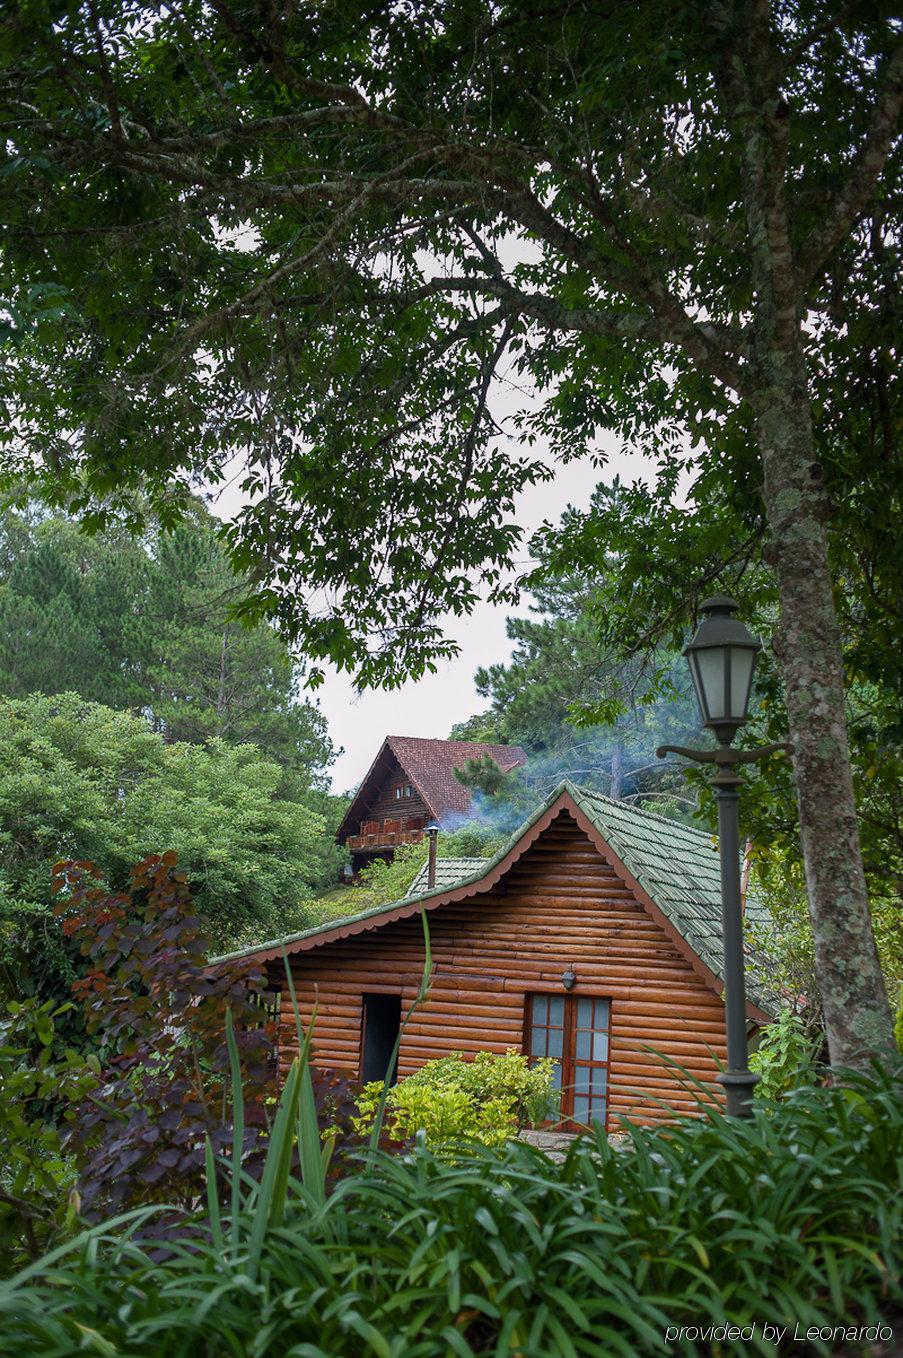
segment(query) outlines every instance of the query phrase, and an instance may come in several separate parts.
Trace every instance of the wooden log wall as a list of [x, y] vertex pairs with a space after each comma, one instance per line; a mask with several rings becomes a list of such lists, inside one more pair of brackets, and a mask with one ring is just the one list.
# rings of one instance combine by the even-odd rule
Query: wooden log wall
[[[574, 993], [611, 999], [609, 1126], [615, 1113], [646, 1123], [668, 1117], [668, 1110], [695, 1112], [694, 1096], [667, 1061], [676, 1062], [720, 1101], [716, 1060], [726, 1062], [723, 1004], [569, 816], [563, 812], [491, 891], [429, 913], [434, 975], [429, 997], [409, 1022], [400, 1051], [399, 1074], [403, 1077], [428, 1059], [456, 1052], [523, 1050], [525, 996], [533, 991], [562, 995], [561, 974], [571, 964], [579, 976]], [[423, 965], [422, 927], [418, 916], [293, 956], [293, 977], [305, 1024], [318, 1003], [313, 1056], [318, 1065], [359, 1072], [362, 992], [401, 992], [404, 1015], [417, 992]], [[297, 1050], [293, 1015], [283, 986], [282, 1068]]]
[[381, 784], [378, 792], [368, 804], [366, 813], [362, 815], [362, 820], [380, 820], [402, 816], [424, 816], [429, 820], [430, 812], [426, 804], [414, 788], [412, 797], [396, 799], [394, 794], [395, 788], [399, 785], [412, 785], [409, 778], [396, 760]]

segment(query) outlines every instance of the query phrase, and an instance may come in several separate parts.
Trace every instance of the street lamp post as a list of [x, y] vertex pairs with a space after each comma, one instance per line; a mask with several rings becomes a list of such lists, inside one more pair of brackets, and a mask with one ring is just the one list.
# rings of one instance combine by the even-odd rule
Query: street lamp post
[[752, 1091], [758, 1077], [749, 1071], [744, 970], [738, 803], [741, 780], [736, 770], [739, 764], [757, 761], [776, 751], [793, 749], [784, 743], [743, 751], [733, 748], [731, 741], [747, 718], [755, 664], [761, 644], [734, 615], [738, 606], [731, 598], [719, 595], [703, 601], [699, 608], [704, 618], [685, 652], [705, 726], [713, 731], [719, 744], [715, 750], [700, 751], [665, 745], [656, 750], [660, 758], [671, 752], [700, 763], [711, 763], [717, 767], [713, 782], [718, 808], [727, 1053], [727, 1067], [717, 1078], [725, 1087], [727, 1113], [732, 1116], [752, 1116]]

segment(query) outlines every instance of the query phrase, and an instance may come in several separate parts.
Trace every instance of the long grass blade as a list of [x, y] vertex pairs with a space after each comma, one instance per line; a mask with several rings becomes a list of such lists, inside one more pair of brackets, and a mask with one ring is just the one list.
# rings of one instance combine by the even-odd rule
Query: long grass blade
[[317, 1014], [317, 1004], [313, 1009], [310, 1022], [305, 1033], [287, 954], [283, 948], [283, 959], [297, 1037], [299, 1054], [300, 1083], [298, 1109], [297, 1140], [302, 1181], [315, 1202], [321, 1206], [325, 1201], [328, 1156], [324, 1156], [324, 1148], [321, 1142], [311, 1072], [311, 1052]]
[[209, 1224], [214, 1243], [221, 1252], [224, 1250], [224, 1242], [217, 1185], [216, 1165], [209, 1133], [205, 1137], [205, 1164], [206, 1194]]
[[248, 1268], [251, 1279], [255, 1278], [266, 1232], [273, 1223], [274, 1214], [280, 1216], [285, 1201], [277, 1196], [284, 1193], [288, 1178], [286, 1162], [290, 1163], [295, 1130], [300, 1070], [298, 1059], [293, 1062], [281, 1094], [265, 1159], [256, 1201], [248, 1247]]

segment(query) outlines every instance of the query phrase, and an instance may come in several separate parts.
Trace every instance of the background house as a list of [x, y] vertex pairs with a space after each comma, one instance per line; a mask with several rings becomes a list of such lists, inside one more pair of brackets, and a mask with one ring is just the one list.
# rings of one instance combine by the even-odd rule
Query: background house
[[[402, 1031], [397, 1074], [406, 1076], [431, 1057], [518, 1048], [533, 1057], [550, 1056], [555, 1062], [565, 1124], [608, 1123], [613, 1113], [645, 1122], [696, 1109], [700, 1097], [720, 1100], [719, 1063], [725, 1063], [719, 858], [711, 835], [564, 782], [555, 790], [492, 860], [441, 860], [436, 888], [247, 952], [271, 969], [274, 987], [281, 986], [280, 1059], [282, 1070], [297, 1050], [295, 1019], [283, 965], [288, 957], [303, 1023], [310, 1023], [316, 1006], [313, 1059], [319, 1066], [344, 1069], [365, 1080], [384, 1077], [402, 1023], [417, 993], [424, 965], [423, 911], [428, 920], [433, 970], [429, 994]], [[753, 1027], [768, 1022], [771, 1004], [751, 972], [747, 1018]], [[760, 929], [769, 927], [767, 912], [750, 897], [747, 910]]]
[[345, 815], [337, 833], [338, 842], [349, 848], [354, 872], [377, 856], [390, 861], [397, 846], [421, 840], [426, 826], [433, 819], [444, 829], [454, 829], [466, 819], [472, 807], [473, 793], [455, 777], [455, 769], [462, 770], [469, 760], [491, 758], [504, 774], [526, 763], [527, 757], [522, 747], [473, 742], [390, 736], [385, 739]]

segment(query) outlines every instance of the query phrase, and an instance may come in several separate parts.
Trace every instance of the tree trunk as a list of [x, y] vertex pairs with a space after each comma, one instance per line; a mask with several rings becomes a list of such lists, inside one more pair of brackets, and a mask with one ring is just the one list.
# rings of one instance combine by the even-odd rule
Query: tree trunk
[[226, 703], [225, 694], [227, 667], [227, 634], [225, 629], [222, 634], [216, 711], [219, 719], [217, 733], [220, 738], [224, 737], [226, 724], [225, 717]]
[[859, 1066], [894, 1049], [890, 1010], [877, 955], [863, 870], [846, 723], [842, 651], [828, 555], [826, 526], [830, 509], [815, 451], [802, 326], [806, 303], [800, 293], [790, 225], [788, 154], [791, 110], [782, 90], [783, 68], [775, 43], [768, 0], [747, 0], [732, 13], [740, 20], [733, 41], [726, 43], [725, 97], [742, 145], [745, 214], [750, 235], [753, 317], [747, 397], [752, 410], [763, 475], [763, 497], [769, 532], [766, 553], [778, 583], [782, 613], [774, 645], [783, 675], [793, 757], [809, 911], [813, 929], [816, 969], [832, 1065]]
[[770, 531], [768, 556], [780, 586], [781, 618], [774, 644], [784, 679], [790, 736], [795, 748], [794, 761], [803, 855], [818, 977], [832, 1065], [859, 1066], [894, 1047], [890, 1009], [876, 950], [862, 863], [846, 723], [841, 642], [834, 601], [825, 525], [829, 509], [814, 448], [803, 357], [797, 342], [796, 353], [772, 353], [762, 365], [768, 379], [753, 407], [764, 476], [764, 498]]

